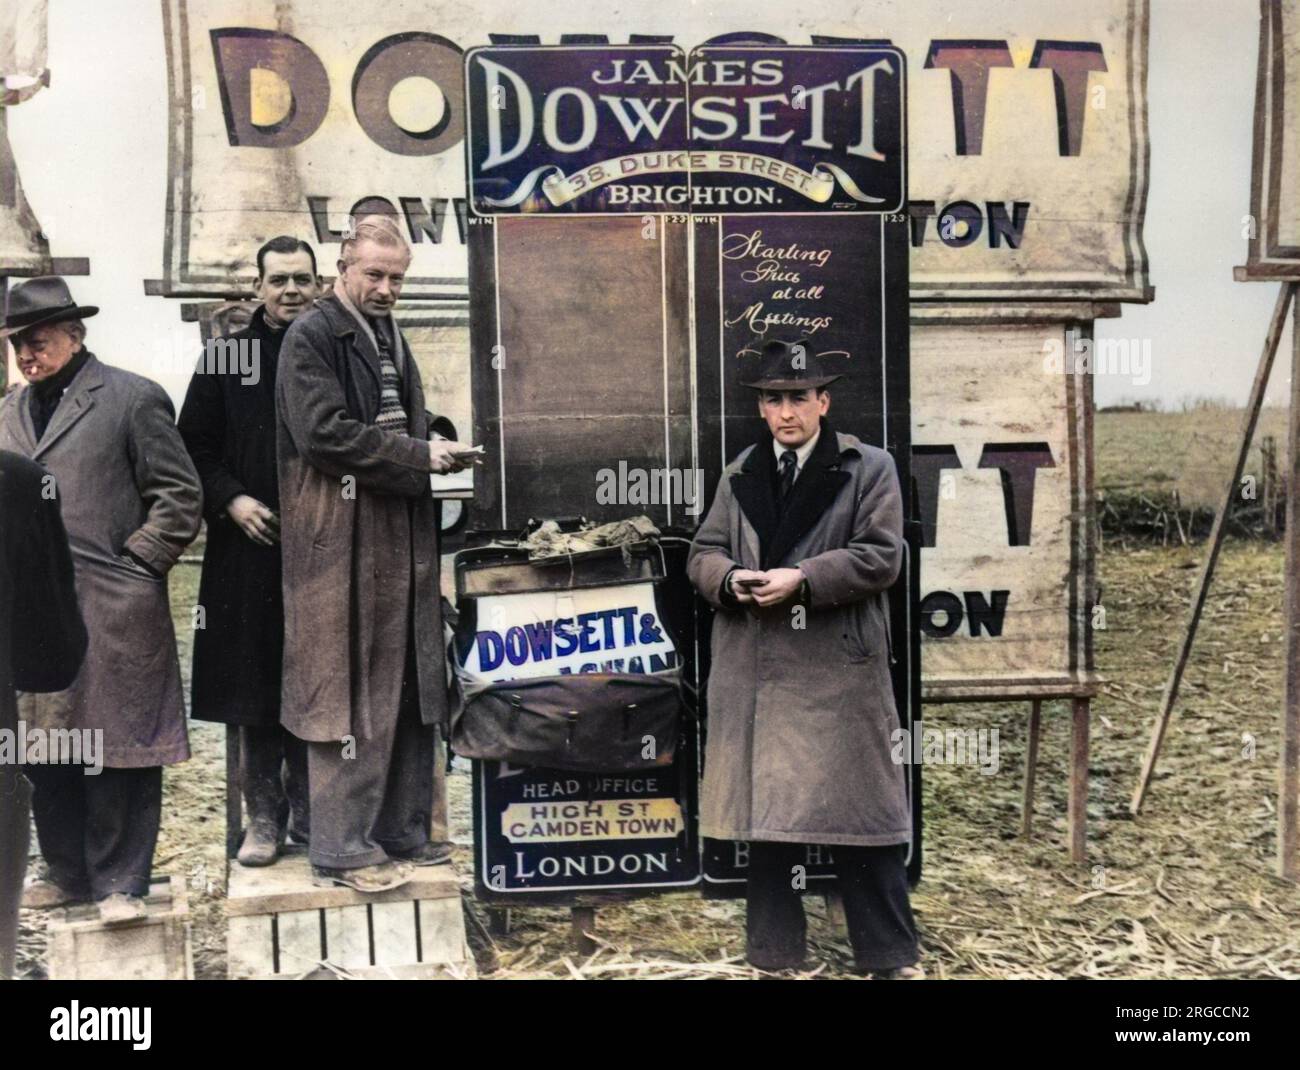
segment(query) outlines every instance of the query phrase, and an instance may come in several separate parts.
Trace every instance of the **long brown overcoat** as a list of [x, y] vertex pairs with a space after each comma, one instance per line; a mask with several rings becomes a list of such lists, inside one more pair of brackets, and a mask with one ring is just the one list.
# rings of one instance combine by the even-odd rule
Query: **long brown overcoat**
[[[892, 732], [899, 727], [891, 683], [887, 591], [899, 575], [904, 553], [901, 499], [895, 466], [889, 453], [833, 431], [824, 420], [821, 434], [793, 488], [784, 513], [778, 515], [775, 490], [776, 463], [770, 435], [740, 454], [724, 471], [713, 504], [692, 545], [686, 568], [695, 587], [715, 608], [707, 699], [707, 747], [701, 802], [701, 833], [712, 838], [854, 845], [887, 845], [910, 840], [910, 818], [903, 767], [891, 760]], [[809, 605], [795, 600], [766, 610], [724, 604], [721, 588], [728, 571], [799, 566], [808, 580]]]
[[285, 635], [281, 722], [297, 737], [316, 743], [370, 737], [375, 717], [391, 716], [398, 708], [408, 637], [413, 625], [421, 713], [424, 724], [443, 724], [447, 708], [447, 686], [440, 603], [437, 515], [430, 484], [428, 422], [420, 376], [407, 342], [399, 332], [403, 406], [408, 416], [408, 437], [375, 426], [380, 406], [381, 376], [378, 352], [362, 323], [332, 293], [290, 325], [280, 352], [277, 382], [277, 452], [280, 489]]
[[[200, 530], [202, 498], [200, 481], [174, 423], [174, 410], [164, 390], [151, 380], [100, 362], [93, 354], [69, 384], [43, 436], [37, 443], [26, 386], [11, 394], [0, 407], [0, 446], [40, 462], [55, 478], [75, 567], [77, 592], [90, 643], [81, 671], [69, 689], [50, 695], [23, 695], [19, 714], [41, 728], [103, 729], [103, 764], [114, 769], [174, 764], [189, 757], [181, 677], [165, 576]], [[153, 573], [126, 555], [127, 550], [151, 566]]]

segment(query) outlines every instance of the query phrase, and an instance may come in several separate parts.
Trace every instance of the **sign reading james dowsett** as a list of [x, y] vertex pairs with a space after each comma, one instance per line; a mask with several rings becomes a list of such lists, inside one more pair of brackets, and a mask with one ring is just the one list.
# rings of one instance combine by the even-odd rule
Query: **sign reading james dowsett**
[[[472, 207], [477, 214], [528, 213], [556, 209], [582, 213], [663, 211], [645, 205], [685, 205], [690, 197], [687, 176], [688, 124], [684, 54], [678, 48], [479, 48], [466, 54], [466, 76], [469, 117], [469, 186]], [[633, 204], [632, 189], [649, 194]]]
[[903, 56], [895, 49], [854, 47], [759, 48], [735, 46], [683, 52], [680, 48], [501, 47], [472, 49], [466, 56], [466, 91], [470, 118], [467, 145], [471, 206], [478, 215], [565, 211], [575, 213], [895, 211], [904, 208], [903, 111]]

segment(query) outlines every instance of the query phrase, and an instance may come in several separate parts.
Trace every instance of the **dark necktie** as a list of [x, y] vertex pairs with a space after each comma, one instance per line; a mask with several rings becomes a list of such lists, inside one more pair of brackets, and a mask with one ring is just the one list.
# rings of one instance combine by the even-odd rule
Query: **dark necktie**
[[792, 450], [786, 450], [780, 458], [780, 501], [784, 504], [796, 479], [797, 453]]

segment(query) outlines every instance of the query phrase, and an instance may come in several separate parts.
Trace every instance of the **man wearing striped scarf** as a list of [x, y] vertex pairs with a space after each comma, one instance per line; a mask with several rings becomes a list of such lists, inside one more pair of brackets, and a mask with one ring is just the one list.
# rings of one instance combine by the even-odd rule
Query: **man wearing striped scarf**
[[437, 522], [428, 474], [458, 470], [458, 442], [433, 440], [419, 373], [410, 349], [392, 316], [411, 257], [410, 247], [391, 218], [375, 216], [360, 220], [342, 247], [335, 289], [289, 327], [281, 351], [277, 388], [277, 447], [282, 513], [285, 646], [281, 723], [307, 745], [311, 821], [310, 857], [318, 878], [369, 892], [397, 886], [410, 878], [409, 866], [447, 862], [450, 847], [430, 840], [435, 728], [447, 718], [447, 692], [439, 600]]

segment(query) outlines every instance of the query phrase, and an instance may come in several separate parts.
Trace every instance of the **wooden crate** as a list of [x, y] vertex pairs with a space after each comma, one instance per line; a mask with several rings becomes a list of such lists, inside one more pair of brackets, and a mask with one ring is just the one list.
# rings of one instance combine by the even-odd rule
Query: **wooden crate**
[[304, 848], [290, 847], [274, 866], [247, 868], [231, 862], [226, 907], [228, 919], [228, 975], [232, 978], [394, 978], [461, 979], [475, 976], [475, 964], [466, 942], [459, 881], [450, 865], [415, 868], [410, 883], [384, 892], [367, 894], [340, 886], [322, 887], [315, 883]]
[[153, 881], [146, 899], [147, 914], [139, 919], [108, 925], [101, 921], [95, 904], [78, 904], [56, 910], [49, 922], [48, 974], [51, 980], [186, 980], [194, 978], [187, 897], [183, 879], [174, 876]]

